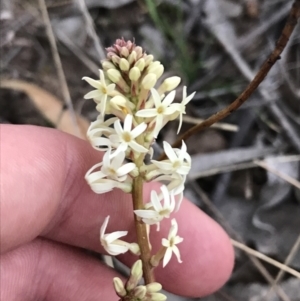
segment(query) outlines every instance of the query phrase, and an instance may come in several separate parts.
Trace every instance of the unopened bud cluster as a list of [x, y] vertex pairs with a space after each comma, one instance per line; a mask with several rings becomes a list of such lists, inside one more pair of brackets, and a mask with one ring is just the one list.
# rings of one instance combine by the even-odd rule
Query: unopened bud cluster
[[166, 300], [166, 296], [159, 292], [162, 288], [161, 284], [154, 282], [150, 284], [144, 285], [139, 285], [143, 275], [142, 265], [142, 261], [138, 259], [134, 264], [131, 269], [129, 278], [124, 285], [121, 279], [117, 277], [113, 278], [113, 283], [116, 294], [120, 297], [122, 301], [129, 301], [133, 300], [138, 301], [162, 301]]
[[[107, 59], [102, 62], [102, 70], [99, 70], [99, 81], [88, 77], [83, 78], [95, 89], [83, 96], [87, 99], [94, 99], [99, 114], [97, 120], [91, 123], [87, 133], [88, 138], [94, 148], [99, 151], [105, 152], [102, 161], [94, 166], [87, 172], [85, 177], [92, 190], [97, 193], [105, 193], [116, 188], [128, 193], [132, 192], [133, 179], [139, 177], [144, 181], [165, 181], [159, 191], [152, 191], [150, 201], [141, 209], [133, 210], [139, 220], [148, 226], [156, 225], [159, 230], [162, 219], [169, 218], [172, 212], [179, 210], [183, 196], [184, 184], [191, 165], [191, 158], [183, 141], [180, 149], [174, 148], [167, 142], [163, 142], [163, 146], [167, 159], [162, 161], [151, 160], [150, 164], [145, 164], [145, 156], [149, 155], [152, 160], [153, 150], [151, 146], [166, 123], [179, 117], [179, 133], [186, 106], [195, 94], [187, 95], [186, 87], [183, 88], [182, 102], [173, 104], [176, 92], [174, 89], [180, 84], [180, 78], [176, 76], [167, 78], [156, 88], [157, 81], [163, 75], [164, 67], [159, 61], [155, 61], [153, 55], [147, 55], [141, 47], [122, 39], [107, 49]], [[117, 255], [130, 251], [136, 255], [140, 252], [138, 244], [125, 242], [119, 238], [126, 235], [128, 231], [121, 231], [105, 234], [109, 218], [108, 216], [102, 225], [100, 239], [102, 245], [109, 254]], [[136, 279], [143, 276], [131, 277], [124, 287], [119, 280], [115, 279], [114, 284], [117, 294], [125, 300], [162, 300], [161, 294], [151, 291], [155, 285], [149, 287], [137, 285]], [[176, 221], [173, 217], [168, 238], [162, 239], [162, 249], [154, 255], [151, 262], [159, 263], [162, 259], [164, 267], [168, 263], [173, 253], [181, 263], [179, 250], [177, 246], [183, 239], [177, 235], [178, 226]], [[128, 293], [133, 297], [137, 299], [128, 299]]]

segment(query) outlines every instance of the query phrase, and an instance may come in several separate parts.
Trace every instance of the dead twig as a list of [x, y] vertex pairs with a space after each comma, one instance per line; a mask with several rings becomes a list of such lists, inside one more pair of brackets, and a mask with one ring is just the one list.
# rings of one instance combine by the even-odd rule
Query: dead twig
[[71, 116], [71, 120], [77, 134], [77, 136], [80, 136], [80, 132], [78, 124], [76, 118], [75, 113], [72, 102], [65, 75], [63, 70], [62, 65], [58, 51], [55, 38], [50, 21], [50, 20], [45, 2], [45, 0], [39, 0], [39, 4], [43, 19], [45, 25], [48, 38], [51, 48], [51, 50], [57, 73], [59, 81], [61, 86], [62, 92], [63, 97]]
[[252, 249], [245, 245], [239, 242], [232, 239], [231, 240], [233, 246], [242, 250], [249, 254], [250, 254], [280, 269], [294, 276], [299, 279], [300, 279], [300, 273], [284, 264], [281, 263], [257, 251], [253, 249]]
[[[173, 145], [173, 147], [178, 147], [181, 145], [181, 141], [187, 139], [197, 132], [206, 128], [219, 121], [223, 119], [235, 111], [248, 99], [261, 83], [277, 60], [279, 59], [282, 52], [286, 46], [293, 31], [297, 23], [297, 21], [300, 15], [300, 0], [295, 0], [289, 14], [288, 18], [274, 49], [265, 62], [264, 62], [254, 78], [242, 93], [238, 97], [235, 101], [234, 101], [228, 106], [222, 110], [211, 116], [205, 120], [201, 123], [193, 127], [188, 130], [177, 139]], [[160, 157], [160, 161], [165, 158], [165, 153]]]
[[[296, 241], [292, 247], [284, 263], [286, 265], [287, 265], [291, 263], [300, 247], [300, 233], [297, 238]], [[274, 282], [272, 286], [266, 295], [265, 300], [266, 301], [268, 301], [274, 288], [279, 282], [281, 280], [285, 273], [285, 272], [286, 271], [280, 270], [276, 277]]]

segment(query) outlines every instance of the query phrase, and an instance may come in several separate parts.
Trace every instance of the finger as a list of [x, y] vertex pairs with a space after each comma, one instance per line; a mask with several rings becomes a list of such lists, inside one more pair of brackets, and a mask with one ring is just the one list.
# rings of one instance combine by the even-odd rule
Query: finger
[[44, 239], [37, 239], [31, 242], [1, 256], [1, 287], [0, 300], [8, 300], [36, 301], [40, 300], [59, 301], [63, 301], [67, 300], [78, 301], [87, 300], [91, 301], [108, 300], [117, 300], [118, 298], [114, 292], [112, 281], [113, 277], [119, 276], [116, 272], [103, 265], [100, 261], [90, 257], [73, 247], [67, 247], [61, 244], [48, 241]]
[[[132, 218], [132, 206], [129, 194], [124, 194], [117, 190], [101, 195], [94, 194], [84, 181], [84, 174], [91, 166], [100, 160], [99, 152], [94, 151], [86, 142], [65, 134], [53, 130], [34, 127], [2, 126], [2, 138], [3, 146], [2, 151], [3, 157], [13, 156], [14, 161], [2, 160], [5, 174], [2, 187], [3, 197], [2, 223], [3, 249], [6, 250], [19, 244], [28, 241], [41, 233], [50, 238], [73, 245], [103, 252], [99, 242], [99, 229], [105, 217], [111, 215], [107, 231], [129, 230], [128, 241], [134, 241], [134, 232]], [[160, 279], [166, 279], [163, 283], [171, 290], [178, 293], [194, 296], [209, 293], [222, 285], [228, 277], [231, 271], [233, 263], [233, 252], [227, 236], [224, 232], [216, 223], [190, 203], [184, 201], [180, 210], [175, 216], [179, 226], [179, 235], [184, 238], [184, 242], [179, 245], [184, 263], [180, 265], [173, 260], [168, 266], [159, 273]], [[162, 224], [162, 228], [153, 244], [155, 248], [167, 234], [170, 226], [168, 220]], [[187, 277], [188, 281], [183, 287], [179, 285], [184, 278], [178, 276], [178, 270]], [[149, 186], [145, 191], [145, 199], [149, 199]], [[18, 141], [17, 145], [23, 148], [16, 147], [15, 141]], [[175, 271], [171, 276], [169, 271]], [[129, 259], [125, 256], [127, 264]], [[18, 189], [15, 188], [17, 181]]]

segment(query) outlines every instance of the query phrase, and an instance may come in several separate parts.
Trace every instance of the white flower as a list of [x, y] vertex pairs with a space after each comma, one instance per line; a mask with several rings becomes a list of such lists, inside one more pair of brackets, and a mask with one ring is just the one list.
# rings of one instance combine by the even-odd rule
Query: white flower
[[124, 253], [128, 251], [130, 246], [130, 244], [124, 241], [120, 240], [119, 239], [119, 238], [127, 235], [128, 231], [117, 231], [112, 233], [106, 234], [105, 233], [108, 223], [110, 216], [107, 216], [104, 221], [101, 227], [100, 232], [100, 240], [101, 244], [107, 252], [111, 255], [116, 256]]
[[[125, 192], [130, 192], [132, 188], [131, 183], [125, 182], [119, 182], [125, 180], [127, 176], [126, 172], [129, 172], [133, 166], [131, 165], [124, 167], [118, 167], [120, 161], [120, 157], [117, 157], [116, 160], [110, 163], [110, 159], [105, 159], [107, 163], [103, 166], [104, 163], [102, 162], [95, 165], [90, 169], [87, 172], [85, 176], [86, 181], [94, 192], [100, 194], [108, 192], [116, 188], [122, 189]], [[93, 171], [100, 167], [103, 167], [98, 171]], [[113, 177], [115, 179], [110, 179]]]
[[108, 148], [111, 144], [109, 139], [107, 138], [102, 137], [103, 135], [107, 137], [110, 135], [115, 133], [115, 132], [114, 128], [110, 127], [118, 118], [114, 117], [109, 119], [105, 121], [104, 120], [102, 115], [99, 115], [96, 121], [92, 122], [89, 127], [87, 132], [87, 136], [93, 147], [97, 150], [104, 151], [108, 149]]
[[172, 193], [170, 194], [166, 186], [162, 184], [161, 189], [164, 201], [163, 207], [162, 205], [159, 197], [156, 191], [151, 191], [151, 202], [145, 206], [151, 209], [146, 209], [134, 210], [134, 212], [137, 216], [141, 217], [144, 223], [152, 225], [153, 224], [159, 223], [163, 218], [169, 218], [170, 215], [173, 211], [175, 207], [175, 203], [174, 196]]
[[153, 131], [153, 135], [156, 139], [159, 132], [163, 126], [164, 124], [164, 117], [167, 116], [171, 115], [175, 112], [175, 108], [171, 103], [173, 102], [175, 95], [175, 91], [170, 92], [162, 101], [161, 98], [156, 90], [152, 88], [151, 92], [155, 106], [155, 108], [149, 109], [145, 109], [141, 110], [136, 113], [136, 116], [141, 117], [148, 118], [155, 117], [155, 127]]
[[177, 133], [178, 134], [181, 128], [182, 124], [183, 114], [186, 114], [186, 106], [191, 100], [194, 96], [196, 92], [194, 92], [190, 95], [187, 98], [187, 88], [188, 87], [184, 86], [183, 91], [183, 98], [181, 103], [178, 103], [174, 104], [174, 106], [179, 114], [180, 122], [179, 120], [179, 125]]
[[177, 212], [180, 208], [183, 198], [183, 192], [185, 187], [184, 185], [186, 178], [186, 176], [182, 176], [176, 173], [175, 173], [171, 175], [162, 175], [154, 179], [156, 180], [153, 181], [159, 181], [157, 182], [165, 181], [169, 181], [169, 183], [167, 187], [170, 193], [174, 195], [175, 201], [175, 212]]
[[176, 256], [179, 263], [182, 263], [180, 256], [179, 248], [175, 245], [181, 243], [184, 239], [178, 236], [177, 237], [178, 227], [177, 223], [175, 219], [171, 219], [171, 227], [168, 235], [168, 239], [163, 238], [162, 241], [162, 245], [167, 248], [163, 259], [163, 268], [167, 265], [171, 258], [173, 252]]
[[101, 101], [101, 113], [104, 117], [106, 106], [107, 98], [114, 90], [116, 85], [115, 84], [111, 84], [107, 85], [106, 83], [104, 74], [102, 70], [99, 70], [100, 76], [100, 80], [95, 80], [89, 77], [83, 77], [83, 80], [85, 80], [93, 87], [97, 89], [90, 92], [85, 95], [84, 96], [85, 99], [93, 99], [97, 102]]
[[103, 158], [103, 164], [101, 170], [104, 176], [108, 177], [107, 178], [121, 182], [125, 181], [129, 173], [135, 169], [136, 165], [133, 163], [127, 163], [123, 165], [121, 164], [124, 162], [125, 156], [125, 152], [120, 152], [115, 156], [112, 158], [111, 152], [110, 148], [105, 154]]
[[116, 120], [114, 124], [114, 129], [115, 127], [116, 134], [110, 135], [109, 138], [111, 142], [116, 149], [116, 152], [112, 155], [116, 155], [121, 151], [125, 152], [129, 146], [132, 150], [133, 150], [139, 153], [144, 153], [148, 152], [148, 149], [141, 145], [136, 142], [135, 139], [137, 137], [144, 132], [147, 127], [146, 123], [142, 123], [138, 125], [133, 129], [131, 129], [132, 127], [133, 116], [129, 114], [125, 116], [124, 124], [124, 128], [122, 128], [120, 121], [121, 120]]
[[191, 158], [189, 154], [187, 153], [187, 149], [186, 145], [183, 140], [181, 149], [173, 149], [170, 144], [165, 141], [163, 143], [164, 151], [168, 158], [168, 160], [159, 161], [153, 160], [150, 161], [160, 170], [158, 171], [154, 171], [157, 175], [159, 171], [162, 173], [166, 174], [170, 174], [177, 173], [181, 175], [186, 175], [188, 174], [191, 167]]

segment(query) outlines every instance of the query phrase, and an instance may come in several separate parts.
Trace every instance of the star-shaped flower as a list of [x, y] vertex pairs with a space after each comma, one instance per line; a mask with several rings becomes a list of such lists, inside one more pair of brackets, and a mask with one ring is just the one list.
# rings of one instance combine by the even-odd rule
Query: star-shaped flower
[[148, 149], [141, 145], [136, 142], [135, 139], [144, 132], [147, 127], [146, 123], [141, 123], [132, 130], [133, 116], [128, 113], [125, 118], [123, 129], [121, 125], [120, 120], [116, 120], [114, 124], [114, 129], [115, 127], [116, 134], [110, 135], [109, 138], [112, 144], [116, 149], [115, 153], [112, 155], [117, 155], [121, 151], [125, 152], [129, 147], [134, 151], [140, 153], [144, 153], [148, 152]]
[[170, 214], [174, 211], [175, 205], [174, 195], [168, 191], [167, 187], [164, 185], [162, 185], [161, 188], [162, 193], [164, 202], [163, 207], [162, 205], [159, 197], [156, 191], [151, 191], [151, 202], [146, 206], [150, 209], [146, 209], [134, 210], [134, 213], [138, 216], [142, 218], [143, 222], [150, 225], [159, 223], [163, 218], [169, 218]]
[[178, 229], [178, 225], [175, 219], [171, 219], [171, 227], [169, 232], [168, 239], [163, 238], [162, 240], [162, 244], [166, 249], [167, 247], [163, 260], [163, 268], [167, 265], [171, 258], [173, 253], [175, 254], [179, 263], [182, 263], [180, 256], [179, 248], [175, 245], [180, 243], [184, 240], [183, 239], [177, 235]]
[[167, 116], [172, 115], [175, 111], [176, 110], [174, 106], [172, 103], [175, 97], [175, 91], [170, 92], [162, 101], [161, 98], [157, 91], [153, 88], [151, 90], [152, 97], [154, 102], [155, 108], [145, 109], [140, 110], [136, 114], [136, 116], [141, 117], [148, 118], [155, 117], [155, 127], [153, 131], [153, 137], [157, 138], [159, 132], [163, 126], [164, 124], [164, 118]]
[[181, 128], [183, 119], [183, 114], [186, 114], [186, 106], [191, 100], [194, 96], [196, 92], [194, 92], [187, 97], [187, 88], [188, 87], [184, 86], [183, 91], [183, 98], [181, 103], [178, 103], [174, 104], [174, 106], [179, 115], [179, 125], [177, 133], [178, 134]]
[[119, 238], [127, 235], [128, 231], [117, 231], [112, 233], [106, 234], [105, 233], [109, 220], [110, 216], [107, 216], [104, 221], [101, 227], [100, 232], [100, 240], [101, 244], [107, 252], [111, 255], [116, 256], [125, 253], [129, 250], [130, 244], [126, 242], [119, 239]]
[[[162, 173], [166, 174], [170, 174], [177, 173], [181, 175], [187, 175], [191, 167], [191, 158], [189, 154], [187, 153], [187, 149], [186, 145], [183, 140], [181, 149], [173, 149], [170, 144], [165, 141], [163, 143], [164, 150], [168, 158], [169, 159], [161, 161], [151, 160], [151, 161]], [[159, 171], [154, 171], [157, 172]]]
[[96, 103], [101, 103], [101, 107], [100, 110], [102, 115], [104, 116], [106, 107], [107, 97], [111, 95], [111, 94], [114, 90], [116, 85], [115, 84], [111, 84], [107, 85], [103, 71], [99, 69], [100, 79], [101, 80], [95, 80], [89, 77], [83, 77], [83, 80], [87, 81], [92, 87], [96, 88], [97, 89], [90, 92], [85, 95], [84, 96], [85, 99], [94, 99]]

